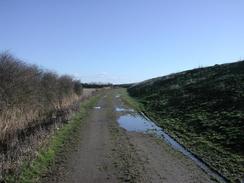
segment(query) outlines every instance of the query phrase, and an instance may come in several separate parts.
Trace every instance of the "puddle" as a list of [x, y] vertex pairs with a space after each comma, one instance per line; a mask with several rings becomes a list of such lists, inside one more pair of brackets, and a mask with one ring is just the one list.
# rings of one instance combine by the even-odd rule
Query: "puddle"
[[128, 109], [120, 107], [116, 107], [115, 111], [116, 109], [116, 112], [134, 112], [134, 110], [132, 109]]
[[95, 109], [101, 109], [101, 107], [100, 106], [96, 106], [96, 107], [93, 108]]
[[128, 131], [141, 132], [146, 133], [150, 131], [154, 131], [156, 133], [161, 129], [155, 125], [155, 124], [150, 121], [149, 121], [143, 117], [139, 115], [135, 115], [127, 114], [128, 115], [121, 116], [118, 120], [120, 126]]
[[182, 153], [186, 156], [193, 160], [196, 164], [208, 174], [216, 179], [220, 182], [224, 183], [228, 182], [222, 176], [213, 170], [207, 165], [202, 161], [200, 160], [184, 147], [166, 133], [163, 129], [159, 127], [152, 121], [142, 114], [141, 115], [137, 114], [131, 115], [133, 114], [122, 115], [118, 120], [118, 122], [120, 126], [128, 131], [136, 132], [149, 133], [154, 135], [162, 139], [174, 149]]
[[119, 98], [121, 97], [121, 95], [117, 95], [114, 97]]

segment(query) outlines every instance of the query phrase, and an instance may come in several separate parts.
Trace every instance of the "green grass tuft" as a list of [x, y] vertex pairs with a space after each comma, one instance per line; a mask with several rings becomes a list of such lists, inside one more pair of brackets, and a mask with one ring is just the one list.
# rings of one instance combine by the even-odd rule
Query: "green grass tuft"
[[143, 105], [138, 102], [135, 98], [133, 98], [128, 94], [127, 89], [123, 88], [120, 88], [116, 93], [120, 95], [121, 95], [121, 97], [123, 101], [127, 105], [138, 111], [143, 111]]

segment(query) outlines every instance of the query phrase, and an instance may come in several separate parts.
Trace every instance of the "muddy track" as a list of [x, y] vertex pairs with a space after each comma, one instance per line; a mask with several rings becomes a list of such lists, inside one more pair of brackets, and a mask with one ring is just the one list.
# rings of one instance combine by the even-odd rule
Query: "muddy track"
[[56, 166], [47, 177], [43, 178], [43, 182], [76, 183], [98, 183], [109, 182], [113, 183], [120, 182], [151, 182], [155, 183], [160, 182], [171, 183], [180, 182], [188, 183], [213, 182], [210, 178], [189, 159], [178, 152], [174, 151], [171, 147], [160, 140], [152, 136], [140, 133], [128, 132], [121, 128], [116, 121], [121, 114], [115, 111], [116, 106], [120, 105], [124, 105], [119, 97], [116, 97], [118, 90], [114, 90], [105, 92], [97, 104], [98, 108], [94, 108], [82, 126], [79, 136], [73, 139], [70, 148], [61, 153]]

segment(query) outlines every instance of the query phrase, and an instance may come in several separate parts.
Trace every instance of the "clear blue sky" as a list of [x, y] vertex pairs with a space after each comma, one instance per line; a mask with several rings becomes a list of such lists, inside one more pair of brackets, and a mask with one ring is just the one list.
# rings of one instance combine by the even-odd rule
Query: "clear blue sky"
[[70, 74], [78, 77], [83, 81], [97, 81], [118, 83], [135, 82], [150, 78], [197, 67], [236, 61], [244, 58], [244, 0], [239, 0], [0, 0], [0, 51], [8, 50], [16, 56], [30, 63], [34, 63], [62, 74]]

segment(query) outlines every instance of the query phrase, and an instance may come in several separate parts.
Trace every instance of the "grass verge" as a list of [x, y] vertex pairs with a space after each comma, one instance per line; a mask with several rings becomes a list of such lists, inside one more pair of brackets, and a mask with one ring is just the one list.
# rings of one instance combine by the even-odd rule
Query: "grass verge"
[[121, 89], [118, 89], [117, 93], [120, 95], [123, 101], [126, 105], [130, 106], [137, 111], [143, 111], [143, 109], [144, 109], [142, 104], [140, 103], [135, 99], [129, 96], [128, 91], [127, 93], [127, 89], [123, 88], [119, 88]]
[[17, 177], [13, 175], [9, 176], [5, 178], [5, 182], [12, 183], [16, 182], [23, 183], [34, 183], [39, 182], [42, 176], [43, 175], [48, 172], [49, 168], [54, 164], [55, 158], [58, 154], [63, 148], [64, 145], [68, 142], [71, 137], [79, 132], [82, 122], [88, 114], [89, 109], [93, 107], [96, 103], [99, 97], [100, 96], [94, 96], [87, 100], [82, 103], [80, 107], [80, 111], [76, 114], [70, 122], [64, 125], [64, 127], [57, 131], [51, 138], [49, 144], [45, 147], [41, 148], [36, 157], [32, 162], [25, 162], [22, 167], [20, 176]]

